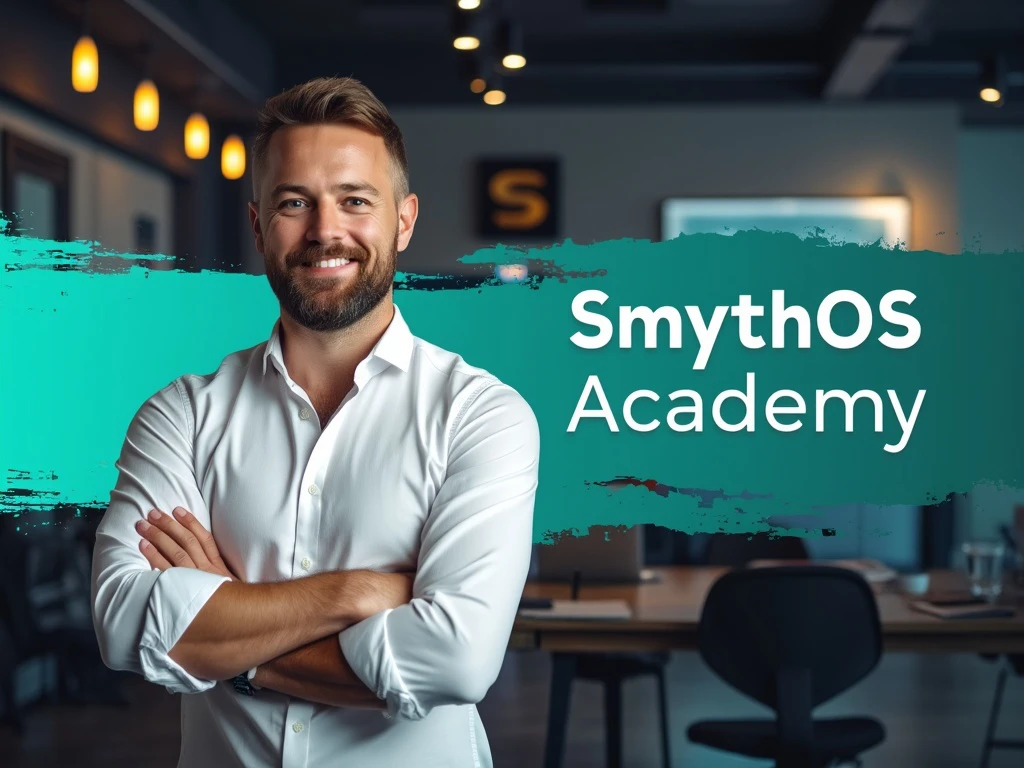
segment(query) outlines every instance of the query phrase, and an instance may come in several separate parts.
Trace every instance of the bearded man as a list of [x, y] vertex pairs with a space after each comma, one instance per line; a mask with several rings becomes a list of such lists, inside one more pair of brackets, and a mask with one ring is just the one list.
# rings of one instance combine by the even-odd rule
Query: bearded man
[[321, 78], [270, 98], [261, 113], [253, 151], [252, 231], [281, 311], [268, 341], [227, 356], [213, 374], [180, 376], [144, 403], [130, 424], [117, 466], [120, 474], [97, 534], [93, 568], [93, 620], [105, 663], [182, 694], [180, 767], [240, 766], [490, 766], [491, 754], [475, 705], [492, 685], [500, 669], [529, 566], [539, 452], [538, 426], [531, 408], [515, 390], [454, 354], [413, 335], [392, 297], [397, 256], [409, 246], [418, 212], [418, 198], [410, 192], [403, 136], [383, 104], [361, 83], [348, 78]]

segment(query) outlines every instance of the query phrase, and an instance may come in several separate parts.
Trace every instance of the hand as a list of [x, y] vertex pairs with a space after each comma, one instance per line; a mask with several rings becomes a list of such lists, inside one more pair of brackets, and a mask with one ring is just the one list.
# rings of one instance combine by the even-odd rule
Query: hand
[[155, 509], [150, 512], [148, 518], [135, 524], [141, 537], [140, 550], [153, 567], [162, 571], [172, 567], [187, 567], [222, 576], [227, 576], [233, 581], [239, 581], [223, 561], [212, 534], [187, 510], [181, 507], [175, 507], [173, 516]]

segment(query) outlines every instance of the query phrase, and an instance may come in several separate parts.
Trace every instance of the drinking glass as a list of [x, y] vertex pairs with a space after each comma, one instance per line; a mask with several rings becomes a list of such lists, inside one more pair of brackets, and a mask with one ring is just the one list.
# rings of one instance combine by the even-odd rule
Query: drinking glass
[[962, 550], [968, 583], [972, 594], [993, 602], [1002, 593], [1002, 576], [1004, 553], [1004, 548], [1001, 543], [992, 541], [970, 541], [963, 544]]

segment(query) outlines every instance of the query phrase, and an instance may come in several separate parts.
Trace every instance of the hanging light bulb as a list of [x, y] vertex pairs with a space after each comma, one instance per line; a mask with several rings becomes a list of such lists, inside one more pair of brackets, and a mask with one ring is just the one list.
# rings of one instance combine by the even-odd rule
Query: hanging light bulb
[[159, 124], [159, 96], [157, 88], [153, 81], [147, 78], [141, 81], [136, 88], [134, 98], [134, 122], [137, 129], [143, 131], [153, 131]]
[[481, 0], [458, 0], [457, 4], [459, 9], [466, 10], [474, 10], [479, 8], [481, 4]]
[[488, 105], [495, 106], [504, 103], [506, 99], [506, 94], [499, 78], [495, 76], [491, 79], [483, 96], [483, 101]]
[[98, 51], [95, 41], [89, 35], [82, 35], [78, 40], [73, 50], [72, 61], [72, 84], [75, 91], [86, 93], [93, 92], [97, 89], [99, 72]]
[[477, 14], [454, 9], [452, 38], [454, 47], [459, 50], [474, 50], [480, 48], [480, 38], [478, 30]]
[[991, 58], [983, 63], [979, 95], [980, 99], [988, 103], [1001, 106], [1004, 92], [1002, 72], [1002, 62], [996, 58]]
[[483, 93], [487, 87], [487, 81], [482, 77], [479, 76], [472, 79], [470, 83], [470, 89], [473, 93], [478, 94]]
[[195, 112], [190, 115], [185, 124], [184, 133], [184, 142], [186, 155], [191, 159], [199, 160], [203, 159], [208, 155], [210, 142], [210, 130], [208, 121], [202, 113]]
[[499, 88], [492, 88], [484, 94], [483, 99], [486, 104], [494, 106], [504, 103], [506, 99], [506, 95], [504, 91]]
[[223, 176], [231, 181], [241, 178], [244, 174], [246, 165], [246, 151], [242, 139], [235, 133], [226, 138], [222, 145], [221, 158], [221, 168]]
[[526, 64], [526, 59], [524, 54], [521, 25], [505, 19], [499, 28], [500, 52], [503, 67], [510, 70], [523, 68]]

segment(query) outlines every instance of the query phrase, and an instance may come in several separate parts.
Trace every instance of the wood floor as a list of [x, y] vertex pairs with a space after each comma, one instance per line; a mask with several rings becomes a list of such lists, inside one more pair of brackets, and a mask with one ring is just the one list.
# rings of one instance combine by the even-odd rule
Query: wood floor
[[[873, 714], [885, 723], [888, 733], [886, 743], [865, 755], [864, 768], [964, 768], [977, 765], [997, 672], [996, 666], [973, 656], [931, 656], [890, 653], [867, 680], [820, 710], [818, 714]], [[70, 765], [85, 768], [172, 768], [176, 765], [179, 731], [177, 698], [134, 678], [125, 682], [124, 692], [130, 703], [126, 708], [38, 705], [26, 715], [26, 732], [19, 741], [8, 728], [0, 728], [0, 765], [10, 768], [37, 768]], [[543, 653], [510, 653], [500, 677], [480, 707], [497, 768], [540, 766], [546, 725], [549, 660]], [[762, 762], [731, 757], [686, 743], [686, 725], [700, 718], [760, 716], [761, 710], [717, 681], [693, 653], [679, 653], [669, 667], [673, 765], [689, 768], [725, 768], [766, 765]], [[636, 680], [624, 686], [625, 764], [631, 768], [656, 768], [660, 766], [653, 680]], [[598, 684], [582, 682], [575, 687], [564, 768], [603, 765], [602, 699]], [[1024, 739], [1024, 679], [1011, 679], [1007, 687], [999, 736]], [[994, 752], [990, 768], [1006, 768], [1024, 766], [1024, 752]]]

